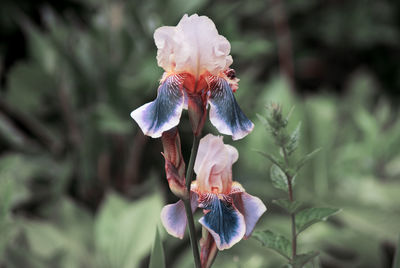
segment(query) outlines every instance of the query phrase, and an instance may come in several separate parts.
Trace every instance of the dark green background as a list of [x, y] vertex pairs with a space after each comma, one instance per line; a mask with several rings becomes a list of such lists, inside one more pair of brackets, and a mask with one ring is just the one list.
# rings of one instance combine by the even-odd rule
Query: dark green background
[[[255, 115], [265, 113], [264, 106], [271, 102], [281, 103], [285, 112], [295, 106], [290, 125], [291, 130], [302, 121], [302, 133], [299, 156], [319, 147], [323, 148], [296, 179], [295, 197], [311, 206], [341, 207], [343, 211], [326, 222], [315, 225], [299, 237], [299, 251], [320, 250], [320, 267], [390, 267], [400, 229], [400, 121], [398, 108], [400, 97], [400, 5], [399, 1], [333, 0], [283, 1], [283, 10], [289, 22], [294, 68], [295, 88], [290, 88], [280, 74], [277, 35], [274, 19], [277, 13], [275, 1], [153, 0], [149, 1], [1, 1], [0, 13], [0, 267], [146, 267], [161, 207], [177, 200], [169, 191], [164, 174], [161, 141], [144, 137], [128, 113], [154, 98], [162, 70], [156, 65], [156, 50], [152, 36], [155, 29], [162, 25], [176, 25], [184, 13], [207, 15], [214, 21], [220, 33], [231, 42], [234, 61], [232, 66], [241, 80], [236, 97], [243, 110], [255, 124], [254, 132], [242, 140], [233, 143], [229, 136], [223, 139], [238, 148], [240, 156], [234, 167], [234, 178], [242, 184], [248, 192], [261, 198], [269, 209], [255, 229], [260, 230], [267, 228], [283, 234], [290, 233], [288, 216], [270, 201], [285, 196], [273, 188], [269, 179], [269, 163], [254, 150], [275, 151], [270, 136]], [[219, 254], [214, 267], [278, 267], [285, 261], [250, 238]], [[188, 237], [182, 241], [168, 236], [161, 227], [168, 267], [192, 267]], [[179, 127], [182, 141], [184, 157], [188, 158], [191, 142], [191, 133], [186, 112]], [[207, 121], [205, 132], [217, 133], [214, 127]]]

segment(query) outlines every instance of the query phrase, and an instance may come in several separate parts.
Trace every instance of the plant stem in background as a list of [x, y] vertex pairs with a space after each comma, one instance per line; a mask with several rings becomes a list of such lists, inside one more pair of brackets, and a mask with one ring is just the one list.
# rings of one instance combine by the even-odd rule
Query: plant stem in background
[[[290, 213], [291, 219], [291, 224], [292, 242], [291, 240], [292, 248], [292, 259], [293, 261], [297, 253], [297, 237], [296, 233], [295, 216], [295, 212], [291, 212], [293, 213]], [[285, 172], [286, 178], [287, 178], [288, 188], [288, 192], [289, 200], [292, 204], [294, 202], [293, 193], [292, 181], [293, 177], [287, 172]], [[287, 153], [284, 145], [282, 145], [282, 151], [283, 153], [286, 166], [289, 168], [289, 164], [288, 155]]]
[[[189, 234], [194, 258], [195, 266], [196, 268], [200, 268], [201, 266], [200, 258], [195, 228], [193, 216], [191, 208], [190, 195], [188, 199], [183, 199], [184, 204], [186, 212], [189, 230]], [[192, 180], [193, 174], [194, 165], [199, 145], [200, 136], [193, 135], [193, 141], [190, 158], [186, 174], [186, 187], [189, 194], [190, 194], [190, 188]]]

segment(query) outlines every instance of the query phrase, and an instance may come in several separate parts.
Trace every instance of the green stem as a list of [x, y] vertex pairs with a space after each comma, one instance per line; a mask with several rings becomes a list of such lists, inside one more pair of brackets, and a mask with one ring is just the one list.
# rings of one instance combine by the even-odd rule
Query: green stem
[[[292, 243], [292, 261], [294, 261], [294, 259], [297, 253], [297, 237], [296, 233], [295, 216], [295, 212], [294, 212], [290, 214], [291, 218], [291, 223]], [[288, 183], [288, 193], [290, 202], [294, 202], [293, 194], [293, 190], [292, 181], [293, 177], [285, 171]], [[284, 146], [282, 146], [282, 150], [283, 152], [284, 158], [287, 168], [289, 168], [289, 161], [288, 156], [286, 150]]]
[[[182, 199], [184, 203], [188, 223], [190, 240], [194, 258], [195, 266], [197, 268], [201, 268], [201, 264], [195, 228], [193, 216], [191, 208], [190, 196], [189, 194], [189, 199]], [[200, 137], [194, 135], [190, 158], [186, 174], [186, 187], [189, 193], [190, 194], [190, 186], [192, 181], [194, 165], [199, 145]]]

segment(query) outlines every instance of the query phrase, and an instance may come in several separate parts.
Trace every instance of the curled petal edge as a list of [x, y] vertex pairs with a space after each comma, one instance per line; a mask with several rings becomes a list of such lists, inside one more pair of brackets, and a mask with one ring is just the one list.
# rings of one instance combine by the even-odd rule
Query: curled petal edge
[[231, 135], [233, 140], [237, 140], [243, 138], [253, 130], [254, 125], [245, 115], [237, 103], [230, 86], [229, 85], [228, 81], [221, 77], [217, 77], [211, 84], [210, 89], [211, 94], [209, 99], [210, 107], [210, 121], [217, 129], [221, 134]]
[[[183, 239], [187, 223], [186, 213], [183, 201], [179, 200], [178, 202], [164, 206], [161, 212], [161, 221], [164, 227], [169, 234], [173, 236], [178, 238]], [[191, 205], [192, 213], [194, 213], [197, 207], [198, 203], [198, 194], [191, 192]]]
[[182, 89], [184, 77], [183, 75], [178, 74], [176, 75], [171, 75], [166, 78], [159, 87], [157, 97], [154, 101], [145, 104], [132, 112], [131, 116], [138, 124], [144, 134], [153, 138], [157, 138], [161, 137], [162, 133], [178, 125], [180, 120], [181, 115], [184, 104], [184, 94]]

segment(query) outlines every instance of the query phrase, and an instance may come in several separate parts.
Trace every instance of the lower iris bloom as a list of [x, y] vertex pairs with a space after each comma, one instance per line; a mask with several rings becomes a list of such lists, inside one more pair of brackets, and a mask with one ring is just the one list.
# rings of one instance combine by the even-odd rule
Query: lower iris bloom
[[[232, 164], [238, 160], [238, 152], [233, 146], [223, 144], [222, 138], [209, 134], [201, 139], [194, 169], [197, 175], [196, 181], [193, 181], [191, 187], [191, 203], [193, 212], [197, 208], [203, 208], [204, 215], [199, 221], [203, 227], [207, 229], [213, 237], [217, 247], [219, 250], [228, 249], [238, 242], [243, 238], [248, 238], [251, 234], [258, 220], [267, 209], [260, 199], [245, 192], [244, 188], [237, 182], [232, 181]], [[187, 222], [183, 201], [178, 201], [177, 203], [168, 205], [164, 207], [161, 213], [162, 222], [168, 233], [179, 238], [183, 238]]]

